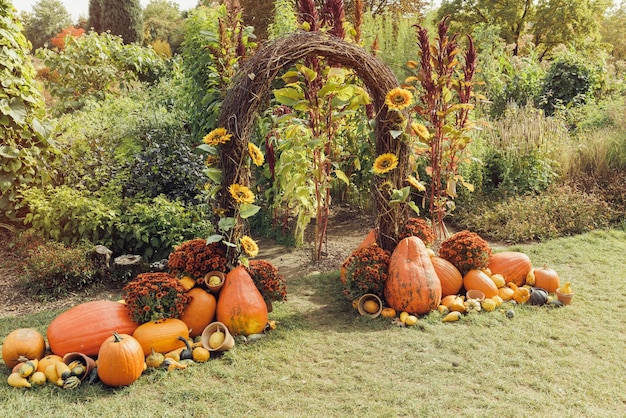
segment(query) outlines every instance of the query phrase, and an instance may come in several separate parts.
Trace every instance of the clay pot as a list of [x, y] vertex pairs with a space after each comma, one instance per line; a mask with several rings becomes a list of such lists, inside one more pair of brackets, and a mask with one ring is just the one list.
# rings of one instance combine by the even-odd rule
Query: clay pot
[[560, 292], [560, 288], [556, 290], [556, 294], [559, 301], [566, 305], [570, 304], [574, 295], [573, 293], [569, 293], [565, 294]]
[[[359, 314], [365, 316], [369, 316], [373, 318], [378, 317], [381, 313], [383, 308], [383, 304], [381, 300], [377, 295], [368, 293], [369, 294], [365, 294], [359, 298], [357, 307]], [[364, 308], [364, 303], [370, 300], [374, 300], [377, 303], [379, 307], [377, 311], [372, 313], [368, 312]]]
[[[212, 294], [217, 295], [221, 289], [223, 287], [226, 275], [222, 272], [218, 271], [212, 271], [208, 273], [207, 273], [204, 278], [204, 282], [208, 289]], [[219, 284], [217, 284], [213, 285], [209, 284], [210, 278], [214, 276], [221, 278]]]
[[[234, 347], [235, 341], [232, 335], [226, 326], [221, 322], [216, 321], [208, 325], [203, 331], [201, 337], [201, 342], [203, 347], [212, 352], [219, 351], [225, 351], [230, 349]], [[224, 332], [225, 336], [223, 343], [218, 347], [214, 348], [210, 347], [209, 342], [211, 335], [218, 331]]]
[[66, 354], [63, 358], [63, 362], [68, 365], [74, 360], [78, 360], [82, 362], [85, 366], [85, 372], [80, 379], [81, 381], [85, 379], [89, 376], [91, 372], [96, 366], [95, 360], [88, 356], [82, 353], [78, 352], [71, 352]]

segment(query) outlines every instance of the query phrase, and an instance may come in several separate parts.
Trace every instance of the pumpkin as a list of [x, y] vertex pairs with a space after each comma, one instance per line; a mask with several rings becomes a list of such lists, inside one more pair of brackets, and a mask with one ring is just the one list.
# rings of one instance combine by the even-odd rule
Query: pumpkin
[[156, 368], [160, 367], [163, 363], [165, 359], [165, 356], [161, 353], [156, 352], [152, 347], [150, 354], [145, 358], [146, 367], [151, 368]]
[[463, 285], [463, 277], [459, 271], [452, 263], [445, 259], [434, 255], [431, 260], [436, 273], [440, 281], [442, 290], [442, 297], [445, 297], [449, 295], [457, 295]]
[[506, 283], [512, 282], [519, 286], [524, 285], [527, 274], [532, 270], [532, 263], [529, 257], [522, 252], [508, 251], [498, 253], [492, 254], [489, 260], [488, 268], [491, 270], [492, 274], [501, 274], [504, 278]]
[[[371, 229], [365, 238], [353, 252], [354, 253], [360, 249], [365, 248], [373, 244], [376, 244], [376, 229]], [[347, 271], [344, 265], [347, 258], [342, 265], [340, 269], [340, 279], [343, 284], [346, 284], [346, 275]]]
[[106, 338], [99, 348], [97, 373], [99, 378], [104, 384], [113, 387], [125, 386], [131, 384], [139, 378], [144, 370], [144, 352], [139, 342], [134, 338], [127, 334], [119, 334], [115, 332], [110, 337]]
[[238, 266], [231, 270], [227, 275], [217, 303], [216, 314], [217, 321], [223, 323], [233, 335], [246, 335], [262, 333], [268, 321], [268, 316], [267, 305], [252, 279], [246, 268], [242, 266]]
[[181, 320], [176, 318], [168, 318], [166, 319], [147, 322], [138, 326], [132, 334], [133, 338], [137, 340], [143, 349], [144, 357], [149, 355], [154, 347], [155, 352], [166, 353], [181, 347], [186, 346], [184, 342], [177, 338], [182, 337], [186, 339], [190, 336], [186, 323]]
[[197, 287], [188, 291], [187, 294], [191, 299], [186, 306], [180, 319], [186, 324], [189, 329], [189, 334], [192, 338], [202, 334], [205, 327], [213, 321], [215, 314], [216, 306], [217, 302], [215, 296], [201, 288]]
[[476, 269], [472, 269], [464, 276], [463, 280], [463, 284], [466, 290], [479, 290], [483, 292], [486, 298], [491, 298], [494, 296], [498, 295], [498, 289], [496, 285], [493, 280], [482, 271]]
[[507, 286], [503, 287], [498, 289], [498, 296], [504, 301], [508, 301], [512, 299], [513, 298], [514, 290], [511, 288]]
[[442, 292], [441, 284], [430, 257], [422, 240], [414, 236], [403, 239], [398, 243], [390, 258], [387, 281], [385, 281], [384, 294], [388, 305], [398, 311], [405, 311], [417, 315], [426, 314], [435, 309], [440, 304]]
[[11, 369], [19, 363], [25, 362], [29, 360], [40, 359], [44, 357], [46, 347], [44, 337], [36, 330], [29, 328], [18, 328], [7, 335], [4, 340], [2, 347], [2, 357], [7, 367]]
[[541, 306], [542, 306], [548, 302], [548, 292], [544, 289], [534, 287], [536, 288], [532, 288], [530, 292], [530, 296], [528, 301], [530, 305]]
[[47, 336], [51, 351], [59, 356], [63, 356], [71, 352], [79, 352], [89, 356], [96, 356], [103, 341], [114, 332], [130, 334], [137, 328], [138, 324], [131, 319], [129, 309], [126, 305], [112, 301], [101, 300], [79, 304], [57, 316], [49, 325], [47, 331]]
[[550, 268], [546, 264], [542, 267], [536, 268], [534, 270], [535, 282], [535, 286], [544, 289], [550, 293], [555, 293], [560, 286], [560, 278], [556, 271]]
[[395, 309], [388, 307], [384, 307], [381, 312], [381, 316], [385, 317], [386, 318], [395, 318], [397, 314], [395, 310]]

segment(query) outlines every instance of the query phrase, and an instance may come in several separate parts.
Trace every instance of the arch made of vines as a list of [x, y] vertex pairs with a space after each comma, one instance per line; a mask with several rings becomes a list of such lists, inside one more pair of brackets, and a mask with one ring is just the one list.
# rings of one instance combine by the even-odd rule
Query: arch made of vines
[[[318, 56], [328, 58], [333, 64], [353, 69], [365, 85], [370, 95], [376, 114], [374, 129], [377, 155], [392, 153], [398, 157], [398, 166], [383, 177], [376, 175], [371, 188], [375, 199], [377, 242], [383, 249], [393, 250], [398, 240], [399, 228], [407, 218], [408, 210], [405, 204], [390, 205], [389, 192], [402, 187], [408, 171], [408, 144], [399, 137], [394, 139], [391, 132], [401, 129], [402, 115], [388, 108], [384, 101], [387, 93], [398, 85], [397, 79], [391, 70], [384, 63], [364, 49], [341, 39], [316, 32], [298, 32], [292, 35], [267, 43], [244, 61], [225, 97], [219, 115], [218, 126], [225, 128], [232, 135], [231, 140], [220, 146], [220, 156], [222, 175], [219, 203], [229, 217], [234, 214], [235, 203], [228, 191], [228, 187], [234, 183], [249, 186], [250, 176], [247, 145], [260, 107], [267, 104], [273, 80], [284, 71], [305, 57]], [[243, 234], [245, 227], [242, 220], [238, 220], [232, 237], [238, 240]]]

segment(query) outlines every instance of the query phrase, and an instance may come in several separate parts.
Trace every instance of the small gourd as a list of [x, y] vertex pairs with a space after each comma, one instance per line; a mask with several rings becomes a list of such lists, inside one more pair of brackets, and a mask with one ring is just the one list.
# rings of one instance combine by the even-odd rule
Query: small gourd
[[71, 376], [64, 380], [63, 387], [62, 385], [63, 389], [74, 389], [80, 386], [81, 382], [80, 378], [76, 376]]
[[145, 360], [147, 367], [152, 368], [156, 368], [160, 367], [163, 363], [165, 359], [165, 356], [161, 353], [156, 352], [153, 347], [152, 349], [151, 347], [151, 352], [148, 356], [147, 355]]
[[510, 282], [506, 285], [513, 290], [513, 292], [512, 299], [516, 301], [516, 302], [520, 304], [524, 303], [528, 301], [530, 297], [530, 291], [528, 288], [524, 287], [520, 287], [516, 286], [513, 282]]
[[397, 314], [395, 310], [396, 309], [394, 309], [390, 307], [384, 307], [381, 312], [381, 316], [385, 317], [386, 318], [395, 318]]
[[192, 355], [193, 355], [193, 359], [195, 362], [202, 363], [207, 362], [210, 357], [210, 351], [207, 349], [203, 347], [194, 347]]
[[548, 292], [544, 289], [535, 287], [531, 289], [530, 295], [529, 297], [529, 301], [528, 301], [530, 305], [541, 306], [545, 305], [548, 301]]
[[442, 322], [453, 322], [458, 321], [461, 317], [461, 313], [457, 311], [452, 311], [447, 314], [447, 315], [443, 317]]
[[496, 301], [492, 298], [487, 298], [481, 302], [481, 309], [487, 312], [490, 312], [495, 310], [497, 306]]
[[178, 339], [182, 341], [185, 345], [185, 347], [180, 353], [180, 360], [193, 359], [193, 350], [189, 342], [186, 338], [179, 336]]
[[30, 376], [28, 380], [31, 385], [35, 385], [39, 386], [45, 384], [47, 379], [44, 373], [40, 371], [37, 371]]
[[29, 388], [31, 387], [31, 383], [25, 378], [21, 376], [18, 372], [14, 372], [9, 375], [9, 376], [7, 380], [8, 384], [13, 387], [18, 387]]

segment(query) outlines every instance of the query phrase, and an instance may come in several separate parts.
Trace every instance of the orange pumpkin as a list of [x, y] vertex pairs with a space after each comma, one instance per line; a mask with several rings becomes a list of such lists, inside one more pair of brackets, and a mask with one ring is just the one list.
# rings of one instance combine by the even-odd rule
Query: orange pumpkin
[[145, 364], [143, 351], [139, 342], [130, 335], [114, 333], [101, 344], [98, 354], [98, 365], [97, 370], [98, 376], [103, 383], [109, 386], [114, 387], [125, 386], [131, 384], [139, 378], [143, 372]]
[[505, 286], [506, 287], [498, 288], [498, 296], [504, 301], [508, 301], [512, 299], [514, 294], [514, 290], [512, 288]]
[[[365, 248], [371, 245], [376, 243], [376, 230], [373, 228], [359, 245], [353, 252], [354, 253], [360, 249]], [[345, 264], [346, 259], [342, 265], [340, 269], [340, 279], [343, 284], [346, 284], [346, 269], [343, 264]]]
[[133, 332], [132, 337], [137, 340], [143, 349], [144, 357], [150, 354], [153, 348], [157, 352], [162, 353], [166, 353], [185, 346], [184, 342], [177, 337], [189, 338], [189, 331], [186, 323], [179, 319], [175, 318], [168, 318], [162, 320], [152, 321], [139, 325]]
[[491, 298], [498, 295], [498, 288], [490, 277], [482, 271], [476, 269], [472, 269], [464, 276], [463, 280], [463, 284], [466, 290], [479, 290], [483, 292], [486, 298]]
[[532, 263], [529, 257], [525, 254], [521, 252], [509, 251], [495, 253], [490, 257], [488, 267], [491, 271], [492, 274], [501, 274], [504, 278], [506, 283], [512, 282], [519, 286], [524, 285], [527, 274], [532, 270]]
[[77, 305], [57, 316], [49, 325], [47, 331], [47, 336], [51, 351], [61, 357], [70, 352], [79, 352], [89, 356], [96, 356], [103, 341], [114, 332], [131, 334], [137, 328], [138, 324], [132, 320], [127, 306], [119, 302], [101, 300], [88, 302]]
[[431, 260], [436, 273], [440, 281], [442, 290], [442, 297], [445, 297], [449, 295], [457, 295], [463, 285], [463, 277], [457, 268], [447, 260], [437, 256], [433, 256]]
[[429, 254], [422, 240], [414, 236], [402, 239], [391, 254], [388, 277], [385, 283], [384, 295], [388, 305], [400, 312], [406, 311], [411, 314], [425, 314], [436, 309], [441, 300], [442, 288]]
[[546, 264], [542, 267], [534, 269], [535, 281], [535, 287], [543, 288], [550, 293], [555, 293], [560, 286], [560, 278], [556, 271], [550, 268]]
[[43, 336], [36, 330], [29, 328], [19, 328], [9, 333], [5, 338], [2, 347], [2, 355], [4, 362], [9, 369], [11, 369], [20, 363], [35, 359], [40, 360], [45, 354], [45, 341]]
[[180, 318], [187, 326], [189, 330], [189, 336], [194, 337], [201, 335], [204, 329], [209, 323], [213, 322], [217, 302], [215, 296], [201, 288], [196, 287], [187, 292], [187, 294], [191, 299], [186, 306], [182, 315]]
[[231, 270], [227, 275], [218, 299], [216, 311], [216, 317], [217, 321], [223, 323], [233, 335], [246, 335], [261, 333], [268, 321], [268, 316], [267, 305], [248, 272], [243, 266], [238, 266]]

